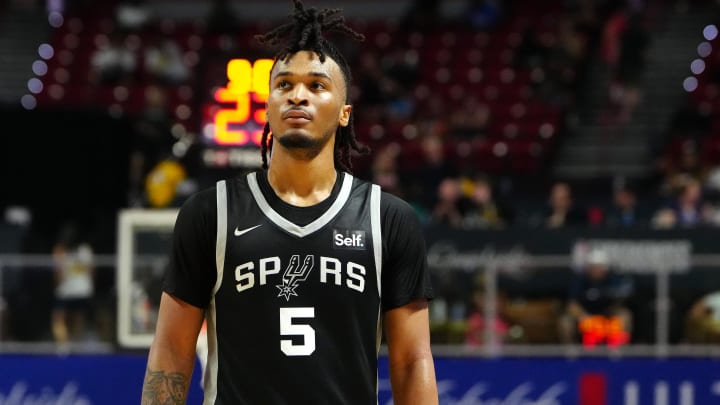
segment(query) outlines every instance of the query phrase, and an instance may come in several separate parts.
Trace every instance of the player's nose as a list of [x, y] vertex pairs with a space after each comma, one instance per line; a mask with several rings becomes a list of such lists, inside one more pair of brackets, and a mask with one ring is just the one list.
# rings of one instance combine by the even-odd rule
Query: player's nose
[[308, 99], [309, 91], [304, 84], [295, 85], [288, 95], [288, 103], [295, 105], [306, 105], [309, 103]]

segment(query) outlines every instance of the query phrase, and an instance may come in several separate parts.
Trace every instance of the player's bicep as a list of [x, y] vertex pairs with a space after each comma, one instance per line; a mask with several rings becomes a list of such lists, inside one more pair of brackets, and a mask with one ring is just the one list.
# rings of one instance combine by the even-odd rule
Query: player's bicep
[[204, 319], [204, 310], [167, 293], [163, 292], [161, 297], [155, 334], [153, 345], [156, 348], [161, 348], [169, 350], [175, 354], [181, 356], [187, 356], [191, 357], [195, 354], [197, 338]]
[[384, 312], [384, 329], [388, 350], [389, 359], [392, 365], [407, 365], [419, 360], [430, 358], [431, 354], [429, 327], [428, 302], [424, 299], [416, 299], [405, 305]]
[[433, 294], [426, 254], [426, 248], [422, 227], [416, 214], [409, 205], [396, 197], [383, 195], [382, 227], [383, 241], [382, 306], [385, 311], [406, 305], [416, 299], [432, 299]]
[[197, 338], [204, 316], [204, 311], [167, 293], [162, 293], [155, 336], [150, 350], [141, 398], [142, 404], [179, 403], [185, 404], [186, 400], [189, 384], [195, 362], [195, 354]]
[[216, 278], [215, 263], [216, 254], [215, 247], [217, 224], [214, 192], [210, 190], [199, 193], [187, 200], [179, 212], [176, 221], [173, 232], [173, 240], [170, 255], [170, 261], [163, 280], [163, 291], [181, 299], [198, 307], [207, 307]]

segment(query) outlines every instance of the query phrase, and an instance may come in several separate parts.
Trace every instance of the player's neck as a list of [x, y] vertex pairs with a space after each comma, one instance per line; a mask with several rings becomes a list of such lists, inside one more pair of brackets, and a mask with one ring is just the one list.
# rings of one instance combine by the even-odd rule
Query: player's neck
[[310, 160], [299, 160], [282, 153], [273, 153], [268, 171], [268, 182], [278, 197], [289, 204], [297, 206], [309, 206], [319, 203], [328, 197], [331, 193], [337, 179], [337, 175], [334, 165], [334, 156], [330, 154], [321, 154]]

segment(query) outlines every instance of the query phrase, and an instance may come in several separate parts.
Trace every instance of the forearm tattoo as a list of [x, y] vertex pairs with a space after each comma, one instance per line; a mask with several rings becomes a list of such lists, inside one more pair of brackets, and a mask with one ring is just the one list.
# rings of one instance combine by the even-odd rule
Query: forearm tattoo
[[184, 405], [186, 401], [186, 394], [188, 385], [187, 378], [181, 372], [173, 372], [167, 373], [163, 371], [152, 370], [148, 368], [146, 372], [142, 393], [142, 405]]

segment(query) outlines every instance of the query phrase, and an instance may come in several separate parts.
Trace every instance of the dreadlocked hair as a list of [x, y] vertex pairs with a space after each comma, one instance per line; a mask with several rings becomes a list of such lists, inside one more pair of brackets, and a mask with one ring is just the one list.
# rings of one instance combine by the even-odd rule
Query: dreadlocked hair
[[[345, 102], [350, 99], [350, 86], [352, 78], [350, 66], [338, 48], [323, 36], [323, 32], [338, 32], [346, 35], [357, 41], [363, 41], [365, 37], [346, 25], [344, 17], [340, 15], [341, 9], [324, 9], [320, 11], [313, 7], [306, 9], [301, 0], [293, 0], [294, 10], [291, 21], [281, 25], [265, 34], [254, 36], [259, 42], [274, 47], [284, 42], [284, 47], [275, 55], [275, 61], [286, 61], [294, 54], [301, 51], [311, 51], [318, 55], [320, 61], [324, 63], [327, 56], [335, 61], [339, 66], [346, 83]], [[350, 172], [352, 167], [350, 158], [353, 151], [363, 154], [370, 153], [369, 147], [358, 142], [354, 130], [353, 114], [351, 113], [347, 127], [339, 126], [336, 133], [335, 148], [335, 165], [337, 169]], [[267, 122], [262, 133], [261, 148], [263, 168], [268, 169], [268, 152], [272, 150], [272, 138], [269, 125]]]

